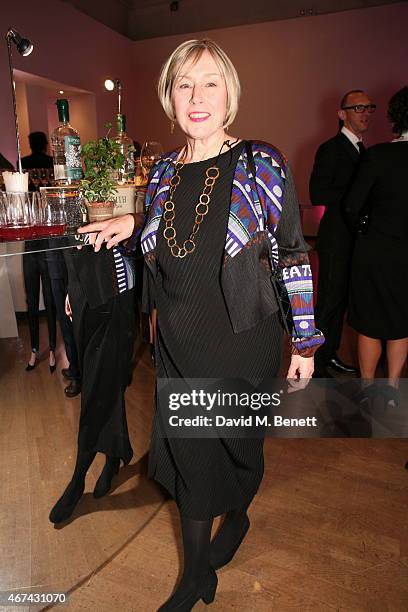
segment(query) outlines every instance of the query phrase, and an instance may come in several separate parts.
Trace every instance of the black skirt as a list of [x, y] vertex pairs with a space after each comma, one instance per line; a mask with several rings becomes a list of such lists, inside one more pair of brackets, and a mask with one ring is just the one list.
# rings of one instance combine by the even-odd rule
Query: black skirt
[[408, 338], [408, 293], [407, 274], [408, 268], [406, 260], [407, 250], [407, 243], [396, 238], [391, 238], [370, 227], [367, 234], [358, 237], [352, 259], [351, 270], [351, 282], [350, 301], [348, 315], [349, 324], [358, 332], [371, 338], [388, 340]]
[[[182, 259], [173, 257], [163, 237], [163, 218], [157, 236], [157, 276], [154, 283], [149, 271], [146, 277], [144, 303], [157, 306], [158, 326], [156, 345], [157, 375], [159, 379], [180, 378], [237, 378], [253, 381], [276, 376], [280, 365], [282, 329], [276, 314], [263, 321], [255, 328], [234, 334], [222, 293], [220, 279], [232, 185], [233, 174], [242, 146], [238, 145], [232, 152], [221, 155], [218, 161], [220, 174], [211, 197], [208, 214], [204, 218], [196, 238], [196, 250]], [[149, 468], [150, 474], [168, 490], [179, 506], [181, 513], [194, 519], [203, 520], [222, 514], [231, 509], [249, 504], [259, 487], [263, 474], [263, 439], [235, 438], [184, 439], [166, 438], [162, 420], [168, 415], [168, 406], [163, 406], [156, 400]], [[194, 222], [195, 207], [204, 184], [206, 170], [215, 159], [185, 165], [181, 172], [181, 181], [175, 192], [176, 219], [174, 223], [179, 244], [189, 236]]]

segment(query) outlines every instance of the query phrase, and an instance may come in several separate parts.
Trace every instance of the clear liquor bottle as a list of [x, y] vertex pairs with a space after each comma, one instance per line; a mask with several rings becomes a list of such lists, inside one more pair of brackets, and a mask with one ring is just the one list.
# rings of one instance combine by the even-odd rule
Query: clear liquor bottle
[[53, 132], [51, 136], [51, 141], [54, 164], [54, 178], [58, 185], [66, 185], [77, 184], [82, 177], [81, 150], [80, 139], [78, 131], [71, 126], [69, 122], [69, 104], [67, 99], [58, 99], [56, 103], [58, 111], [59, 125]]
[[126, 135], [126, 116], [123, 114], [117, 114], [116, 118], [117, 134], [115, 140], [120, 146], [120, 151], [124, 157], [125, 160], [123, 166], [117, 171], [117, 181], [119, 185], [130, 184], [134, 184], [135, 175], [134, 150], [133, 141]]

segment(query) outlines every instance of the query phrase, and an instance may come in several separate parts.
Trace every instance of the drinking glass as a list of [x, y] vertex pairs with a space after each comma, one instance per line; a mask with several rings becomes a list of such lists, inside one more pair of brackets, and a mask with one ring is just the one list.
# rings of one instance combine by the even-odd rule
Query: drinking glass
[[33, 168], [33, 169], [28, 170], [31, 183], [34, 185], [35, 191], [37, 191], [41, 181], [41, 169], [37, 168]]
[[158, 142], [154, 141], [146, 141], [143, 145], [141, 150], [140, 157], [141, 165], [143, 172], [146, 176], [149, 174], [150, 170], [153, 166], [160, 158], [163, 154], [163, 149], [162, 145]]
[[24, 240], [34, 237], [35, 233], [32, 204], [32, 200], [33, 194], [28, 192], [5, 192], [1, 194], [2, 200], [2, 208], [0, 234], [0, 238], [8, 240]]
[[66, 225], [66, 214], [64, 204], [64, 200], [54, 194], [50, 194], [50, 192], [41, 188], [41, 194], [32, 194], [37, 196], [35, 204], [33, 201], [33, 207], [36, 212], [36, 218], [35, 222], [36, 226], [36, 236], [43, 236], [60, 235], [64, 233]]
[[0, 192], [0, 233], [2, 228], [6, 226], [6, 214], [5, 209], [6, 211], [5, 204], [5, 193], [1, 191]]
[[148, 179], [147, 175], [143, 169], [140, 157], [138, 155], [138, 157], [135, 161], [135, 186], [138, 187], [142, 187], [147, 185]]
[[51, 169], [47, 168], [43, 168], [41, 169], [40, 170], [40, 176], [41, 186], [51, 186], [51, 173], [52, 173]]

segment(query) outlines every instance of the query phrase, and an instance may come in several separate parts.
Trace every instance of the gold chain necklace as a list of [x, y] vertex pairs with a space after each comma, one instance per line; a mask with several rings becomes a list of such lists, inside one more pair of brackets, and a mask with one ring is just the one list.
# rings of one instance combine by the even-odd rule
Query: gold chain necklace
[[[204, 218], [208, 213], [211, 193], [220, 174], [219, 168], [215, 164], [206, 170], [206, 176], [203, 189], [195, 209], [196, 214], [194, 224], [191, 233], [181, 246], [177, 242], [177, 232], [173, 225], [175, 217], [175, 205], [173, 199], [174, 193], [181, 180], [179, 172], [184, 165], [185, 150], [182, 159], [175, 164], [175, 173], [170, 180], [169, 196], [167, 200], [164, 204], [164, 214], [165, 228], [163, 234], [171, 253], [174, 257], [183, 258], [188, 254], [192, 253], [196, 248], [195, 239]], [[218, 156], [216, 162], [218, 161]]]

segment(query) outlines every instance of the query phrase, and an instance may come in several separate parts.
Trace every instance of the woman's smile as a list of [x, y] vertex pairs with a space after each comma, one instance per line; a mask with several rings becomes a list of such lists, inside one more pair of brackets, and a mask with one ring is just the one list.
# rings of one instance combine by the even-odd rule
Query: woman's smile
[[200, 122], [205, 121], [211, 116], [210, 113], [202, 112], [193, 112], [188, 115], [191, 121], [196, 122]]

